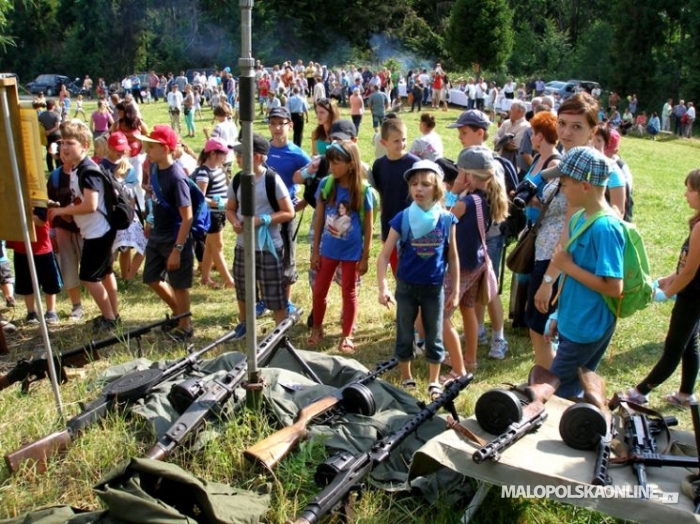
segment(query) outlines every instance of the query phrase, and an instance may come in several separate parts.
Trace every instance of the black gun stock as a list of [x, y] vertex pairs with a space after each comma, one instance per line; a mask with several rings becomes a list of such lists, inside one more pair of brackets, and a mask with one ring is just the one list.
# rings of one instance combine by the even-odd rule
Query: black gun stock
[[44, 472], [49, 459], [58, 452], [63, 450], [86, 429], [105, 417], [108, 413], [118, 408], [124, 409], [131, 403], [148, 395], [155, 387], [196, 367], [201, 361], [202, 356], [220, 344], [236, 338], [235, 330], [231, 330], [223, 336], [201, 349], [190, 354], [180, 359], [165, 369], [157, 369], [153, 368], [129, 373], [109, 384], [103, 390], [101, 396], [85, 405], [79, 414], [69, 420], [64, 430], [52, 434], [5, 455], [5, 460], [11, 472], [16, 472], [21, 464], [28, 461], [35, 464], [38, 472]]
[[[248, 362], [244, 360], [221, 378], [188, 385], [187, 390], [195, 393], [196, 397], [191, 399], [192, 403], [186, 408], [178, 419], [148, 452], [146, 458], [157, 460], [164, 460], [181, 444], [197, 431], [200, 426], [210, 417], [217, 416], [230, 398], [235, 396], [235, 391], [247, 378]], [[288, 332], [298, 321], [303, 310], [298, 309], [275, 327], [273, 331], [258, 344], [257, 353], [259, 362], [266, 363], [280, 344], [284, 343], [288, 336]]]
[[[180, 319], [190, 316], [192, 312], [187, 312], [172, 317], [168, 316], [163, 320], [122, 333], [98, 340], [93, 340], [80, 347], [60, 352], [54, 356], [54, 363], [60, 383], [65, 383], [67, 379], [65, 367], [75, 368], [84, 366], [90, 362], [99, 359], [99, 350], [122, 342], [128, 343], [134, 337], [140, 344], [140, 337], [147, 333], [164, 325], [175, 322]], [[6, 389], [15, 383], [21, 382], [21, 392], [27, 393], [31, 384], [48, 377], [48, 364], [47, 357], [44, 353], [39, 356], [20, 359], [13, 368], [9, 370], [7, 374], [0, 376], [0, 390]]]
[[320, 466], [316, 474], [317, 483], [321, 481], [328, 482], [327, 487], [319, 494], [310, 501], [300, 515], [293, 521], [288, 519], [287, 524], [317, 524], [322, 517], [347, 500], [354, 491], [361, 491], [363, 479], [367, 477], [377, 465], [385, 461], [396, 448], [425, 422], [433, 417], [441, 408], [451, 405], [461, 390], [468, 386], [474, 376], [469, 374], [455, 380], [449, 384], [440, 397], [425, 407], [418, 413], [404, 426], [376, 443], [370, 451], [353, 456], [349, 453], [342, 453]]

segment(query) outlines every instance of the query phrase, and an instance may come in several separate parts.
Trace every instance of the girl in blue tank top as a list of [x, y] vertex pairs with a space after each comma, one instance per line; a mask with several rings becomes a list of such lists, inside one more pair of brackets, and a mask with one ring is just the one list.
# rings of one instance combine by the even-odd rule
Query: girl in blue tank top
[[626, 396], [634, 402], [644, 404], [648, 402], [648, 394], [667, 380], [681, 363], [681, 382], [678, 392], [665, 395], [664, 400], [674, 406], [686, 408], [696, 400], [693, 393], [700, 364], [700, 357], [698, 351], [698, 330], [700, 326], [700, 241], [700, 169], [695, 169], [688, 174], [685, 180], [686, 191], [685, 196], [694, 214], [689, 221], [690, 233], [682, 246], [676, 271], [672, 274], [658, 280], [654, 300], [663, 301], [670, 297], [677, 297], [672, 312], [662, 356], [648, 375], [634, 388], [629, 389]]
[[[442, 337], [443, 312], [445, 303], [444, 280], [448, 268], [453, 281], [459, 282], [459, 266], [455, 236], [457, 219], [442, 206], [444, 174], [440, 167], [430, 160], [422, 160], [415, 163], [404, 175], [409, 187], [409, 193], [413, 202], [409, 207], [400, 212], [389, 222], [390, 228], [377, 262], [377, 273], [379, 294], [378, 301], [387, 308], [394, 302], [397, 306], [397, 334], [395, 348], [395, 355], [399, 362], [403, 388], [413, 388], [416, 384], [411, 373], [411, 363], [413, 357], [414, 324], [420, 312], [422, 322], [425, 332], [425, 355], [429, 366], [428, 391], [432, 401], [443, 392], [439, 381], [440, 365], [444, 358], [445, 350]], [[389, 290], [386, 277], [390, 257], [397, 244], [399, 254], [395, 298]], [[446, 299], [453, 308], [457, 306], [456, 288]]]

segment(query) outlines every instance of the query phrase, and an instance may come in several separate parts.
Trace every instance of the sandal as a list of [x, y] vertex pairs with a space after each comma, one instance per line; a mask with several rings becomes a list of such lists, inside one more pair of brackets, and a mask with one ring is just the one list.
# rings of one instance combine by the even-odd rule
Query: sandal
[[[439, 385], [444, 386], [455, 380], [459, 379], [460, 377], [458, 374], [453, 371], [450, 371], [450, 372], [446, 374], [439, 377]], [[433, 384], [435, 383], [430, 383]]]
[[414, 390], [417, 386], [415, 379], [411, 378], [409, 378], [402, 381], [401, 386], [404, 390]]
[[340, 342], [338, 349], [341, 353], [350, 354], [354, 354], [356, 351], [354, 343], [351, 337], [343, 337]]
[[209, 279], [207, 280], [202, 280], [200, 281], [202, 285], [209, 287], [210, 289], [217, 290], [221, 289], [221, 284], [213, 280]]
[[322, 328], [318, 327], [313, 327], [310, 335], [307, 339], [307, 346], [314, 347], [318, 346], [324, 337], [324, 332]]
[[696, 402], [696, 399], [694, 395], [688, 395], [677, 392], [663, 396], [663, 400], [673, 406], [681, 408], [686, 408], [690, 407], [690, 404]]
[[428, 394], [431, 400], [434, 401], [440, 397], [443, 393], [443, 389], [441, 384], [436, 382], [431, 382], [428, 386]]

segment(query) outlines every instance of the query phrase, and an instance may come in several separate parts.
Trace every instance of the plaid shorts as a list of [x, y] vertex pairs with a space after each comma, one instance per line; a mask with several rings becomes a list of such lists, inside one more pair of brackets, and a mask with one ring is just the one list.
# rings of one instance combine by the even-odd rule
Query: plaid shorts
[[[259, 299], [264, 301], [266, 307], [273, 311], [287, 308], [286, 287], [284, 276], [282, 254], [283, 249], [279, 248], [277, 252], [277, 258], [268, 251], [255, 251], [255, 264], [256, 278], [259, 294]], [[245, 289], [244, 248], [236, 245], [234, 253], [233, 273], [237, 298], [241, 302], [245, 302]]]
[[[471, 270], [460, 270], [459, 307], [475, 308], [476, 303], [479, 280], [484, 271], [488, 271], [488, 283], [491, 297], [497, 290], [496, 276], [492, 268], [490, 264], [483, 264], [475, 269]], [[449, 297], [452, 291], [452, 282], [448, 272], [446, 273], [444, 282], [445, 292], [445, 301]], [[447, 301], [444, 312], [444, 319], [450, 319], [455, 310], [447, 306]]]

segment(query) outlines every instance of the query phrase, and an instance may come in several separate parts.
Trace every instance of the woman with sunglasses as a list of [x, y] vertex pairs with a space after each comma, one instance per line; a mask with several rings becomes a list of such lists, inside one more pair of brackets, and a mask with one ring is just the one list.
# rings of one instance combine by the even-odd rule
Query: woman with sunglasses
[[326, 97], [316, 101], [314, 105], [318, 123], [317, 127], [312, 132], [312, 156], [325, 154], [327, 148], [330, 141], [329, 136], [331, 126], [340, 116], [337, 107]]

